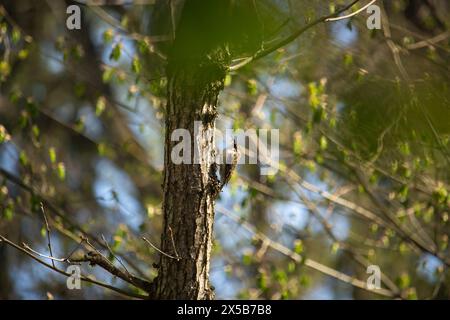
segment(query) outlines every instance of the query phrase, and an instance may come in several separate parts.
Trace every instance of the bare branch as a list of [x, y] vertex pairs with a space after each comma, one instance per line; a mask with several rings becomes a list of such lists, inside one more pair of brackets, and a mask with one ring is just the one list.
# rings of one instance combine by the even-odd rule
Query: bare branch
[[354, 16], [355, 16], [369, 7], [377, 1], [378, 0], [372, 0], [372, 1], [358, 10], [350, 14], [338, 17], [333, 18], [329, 18], [326, 20], [324, 21], [329, 22], [330, 22], [342, 20], [350, 18]]
[[255, 228], [235, 215], [230, 211], [222, 207], [218, 207], [216, 210], [226, 216], [233, 220], [260, 240], [267, 243], [269, 247], [287, 256], [297, 263], [301, 263], [315, 270], [358, 288], [383, 296], [389, 297], [393, 297], [396, 295], [390, 290], [381, 288], [376, 290], [371, 290], [367, 288], [366, 282], [347, 275], [341, 272], [326, 266], [318, 262], [308, 258], [304, 259], [302, 256], [283, 245], [275, 241], [274, 241], [264, 234], [254, 229]]
[[330, 19], [338, 16], [342, 13], [348, 10], [361, 0], [354, 0], [349, 4], [332, 14], [325, 16], [319, 18], [311, 22], [298, 30], [292, 34], [271, 47], [257, 52], [256, 54], [229, 68], [229, 71], [235, 71], [243, 67], [253, 61], [258, 60], [270, 54], [292, 42], [305, 32], [317, 25], [321, 23], [326, 22]]
[[[41, 201], [40, 205], [41, 211], [43, 215], [46, 229], [47, 241], [48, 239], [48, 245], [50, 256], [53, 256], [53, 254], [51, 242], [50, 228], [48, 222], [47, 216], [45, 211], [43, 203]], [[54, 260], [52, 260], [52, 264], [54, 268], [55, 267]]]
[[177, 260], [177, 261], [181, 259], [179, 257], [175, 257], [171, 255], [164, 252], [151, 243], [147, 238], [143, 237], [141, 238], [146, 242], [154, 249], [165, 256], [169, 258]]
[[[3, 242], [10, 246], [27, 255], [39, 263], [47, 267], [48, 268], [68, 277], [72, 275], [68, 273], [43, 261], [34, 255], [18, 245], [1, 235], [0, 236], [0, 242]], [[80, 279], [82, 281], [91, 283], [105, 288], [116, 292], [122, 295], [129, 297], [141, 299], [145, 299], [149, 298], [146, 296], [126, 291], [96, 280], [89, 278], [85, 276], [81, 276]]]

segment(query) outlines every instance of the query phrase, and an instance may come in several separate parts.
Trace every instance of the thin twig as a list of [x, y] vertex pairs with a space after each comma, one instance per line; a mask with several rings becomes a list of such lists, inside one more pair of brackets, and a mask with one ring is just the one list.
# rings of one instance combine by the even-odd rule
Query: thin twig
[[108, 250], [113, 257], [113, 258], [117, 260], [125, 270], [126, 271], [128, 275], [132, 275], [130, 273], [121, 259], [116, 256], [113, 251], [110, 247], [108, 243], [103, 234], [101, 236]]
[[[39, 263], [47, 267], [48, 268], [68, 277], [71, 277], [72, 275], [58, 268], [51, 265], [40, 259], [30, 252], [11, 241], [4, 236], [0, 235], [0, 242], [3, 242], [10, 246], [27, 255]], [[146, 299], [149, 297], [147, 296], [130, 292], [127, 292], [123, 290], [107, 284], [87, 277], [82, 275], [80, 278], [81, 281], [88, 282], [105, 288], [116, 292], [128, 297], [136, 298], [141, 299]]]
[[54, 261], [63, 262], [67, 262], [67, 258], [60, 258], [52, 257], [54, 256], [50, 255], [51, 256], [43, 254], [32, 249], [28, 244], [24, 243], [22, 243], [22, 246], [27, 250], [34, 254], [43, 258], [50, 259], [52, 262], [53, 267], [55, 267]]
[[179, 260], [179, 258], [177, 257], [175, 257], [171, 255], [164, 252], [151, 243], [149, 240], [144, 237], [142, 237], [143, 240], [149, 244], [152, 248], [156, 250], [160, 253], [167, 257], [172, 259]]
[[230, 211], [222, 207], [217, 208], [217, 212], [221, 213], [234, 221], [251, 233], [261, 241], [266, 241], [271, 248], [287, 256], [297, 263], [301, 263], [315, 270], [358, 288], [380, 295], [388, 297], [394, 297], [395, 295], [392, 291], [384, 288], [373, 290], [368, 289], [366, 282], [360, 280], [324, 265], [314, 260], [308, 258], [304, 259], [302, 256], [283, 245], [271, 239], [264, 234], [258, 231], [252, 226]]
[[174, 252], [176, 257], [177, 257], [177, 260], [180, 260], [180, 256], [179, 256], [177, 251], [176, 248], [174, 239], [173, 234], [172, 228], [169, 225], [168, 227], [170, 234], [171, 240], [173, 247]]
[[[48, 244], [49, 252], [51, 257], [53, 257], [53, 252], [52, 248], [51, 241], [50, 229], [46, 213], [44, 207], [43, 203], [41, 201], [40, 205], [41, 211], [43, 215], [45, 224], [46, 231]], [[53, 262], [56, 260], [51, 260], [53, 267], [55, 267], [55, 263]]]
[[137, 277], [127, 273], [113, 265], [110, 261], [97, 251], [90, 251], [81, 258], [73, 259], [74, 262], [88, 262], [92, 266], [99, 266], [111, 274], [134, 286], [143, 290], [150, 293], [152, 289], [152, 285], [149, 281]]
[[[87, 237], [90, 237], [96, 243], [102, 247], [105, 247], [104, 243], [93, 235], [86, 231], [81, 227], [70, 219], [65, 213], [61, 211], [47, 199], [43, 196], [34, 190], [34, 188], [24, 182], [18, 177], [5, 170], [2, 168], [0, 168], [0, 174], [9, 181], [26, 191], [32, 195], [37, 196], [46, 207], [55, 215], [60, 218], [71, 228], [77, 231], [81, 234], [82, 240], [80, 244], [84, 243], [88, 246], [96, 250], [94, 246], [89, 242]], [[56, 222], [52, 225], [59, 230], [61, 233], [73, 239], [74, 241], [74, 235], [65, 228], [60, 226]], [[133, 266], [132, 261], [126, 257], [122, 257], [125, 261], [135, 269], [140, 275], [144, 277], [145, 273], [140, 270], [137, 266]], [[31, 213], [30, 216], [34, 216]]]
[[360, 9], [350, 14], [338, 17], [333, 18], [329, 18], [324, 21], [328, 22], [337, 21], [347, 19], [352, 17], [355, 16], [369, 7], [377, 1], [378, 0], [372, 0], [371, 2], [364, 6]]
[[75, 252], [80, 248], [85, 241], [85, 237], [81, 237], [81, 241], [78, 244], [70, 253], [67, 257], [67, 259], [66, 257], [67, 262], [71, 263], [70, 259]]
[[328, 19], [337, 17], [337, 16], [353, 7], [353, 6], [361, 0], [354, 0], [349, 4], [345, 6], [341, 9], [332, 14], [325, 16], [319, 18], [309, 23], [285, 38], [276, 44], [266, 49], [258, 51], [252, 56], [245, 59], [241, 62], [235, 65], [229, 67], [229, 71], [235, 71], [243, 67], [252, 62], [260, 59], [270, 54], [292, 42], [305, 32], [317, 25], [324, 22], [327, 22]]

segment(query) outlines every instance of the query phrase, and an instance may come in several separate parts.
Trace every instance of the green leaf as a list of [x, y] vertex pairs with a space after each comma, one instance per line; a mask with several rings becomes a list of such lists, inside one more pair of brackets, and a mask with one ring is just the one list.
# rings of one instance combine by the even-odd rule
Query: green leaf
[[109, 58], [110, 58], [110, 60], [118, 61], [120, 59], [121, 55], [122, 47], [122, 43], [118, 42], [113, 48]]
[[303, 139], [301, 133], [299, 131], [294, 134], [294, 139], [293, 150], [295, 155], [299, 157], [302, 154], [303, 150]]
[[399, 251], [401, 255], [402, 253], [402, 255], [407, 253], [409, 250], [408, 246], [405, 242], [401, 242], [399, 246]]
[[407, 299], [410, 300], [417, 300], [418, 298], [417, 293], [415, 288], [409, 288], [407, 291]]
[[344, 55], [344, 66], [347, 67], [351, 66], [353, 63], [353, 55], [350, 53], [348, 53]]
[[113, 30], [111, 28], [104, 31], [103, 36], [103, 40], [105, 43], [109, 43], [113, 40], [114, 34]]
[[18, 53], [18, 57], [20, 60], [24, 60], [28, 57], [29, 53], [30, 52], [26, 49], [21, 49]]
[[84, 130], [85, 126], [85, 118], [84, 116], [80, 116], [80, 118], [79, 118], [75, 121], [75, 125], [74, 126], [76, 131], [81, 132]]
[[101, 156], [105, 156], [106, 152], [106, 145], [103, 143], [99, 143], [97, 147], [98, 153]]
[[400, 189], [398, 194], [400, 202], [405, 202], [407, 200], [409, 193], [409, 186], [407, 185], [403, 185]]
[[140, 53], [143, 54], [147, 54], [153, 50], [150, 41], [147, 39], [143, 39], [145, 40], [139, 40], [138, 43], [138, 48]]
[[302, 287], [308, 287], [310, 283], [310, 278], [306, 275], [301, 275], [299, 279], [299, 282]]
[[334, 254], [336, 254], [338, 251], [340, 247], [339, 243], [335, 242], [332, 245], [331, 249], [331, 253]]
[[32, 128], [32, 132], [35, 138], [38, 138], [40, 134], [40, 130], [38, 126], [37, 125], [33, 125]]
[[229, 74], [227, 74], [224, 81], [224, 86], [227, 87], [231, 85], [232, 81], [232, 76]]
[[233, 269], [231, 265], [227, 265], [224, 267], [224, 271], [227, 276], [231, 276], [232, 274]]
[[53, 165], [56, 161], [56, 151], [54, 147], [50, 147], [48, 153], [49, 151], [49, 155], [50, 161]]
[[139, 74], [141, 71], [141, 65], [140, 61], [136, 55], [133, 59], [132, 64], [132, 68], [131, 68], [134, 73]]
[[313, 83], [309, 83], [308, 87], [309, 91], [309, 103], [312, 108], [315, 109], [320, 105], [319, 90], [316, 83], [312, 82]]
[[303, 244], [302, 240], [298, 239], [294, 241], [294, 252], [298, 254], [302, 254], [304, 250]]
[[313, 173], [316, 172], [317, 168], [315, 162], [311, 160], [307, 160], [306, 162], [305, 160], [305, 166], [309, 171]]
[[447, 200], [448, 194], [449, 194], [447, 190], [443, 184], [441, 183], [439, 183], [439, 184], [433, 193], [433, 198], [440, 204], [444, 204]]
[[[268, 175], [266, 177], [267, 180], [267, 183], [274, 183], [276, 178], [276, 175], [272, 174]], [[236, 175], [232, 175], [235, 177], [236, 177]]]
[[106, 107], [106, 100], [104, 96], [102, 96], [98, 98], [96, 105], [96, 109], [95, 113], [97, 117], [101, 116], [101, 115], [104, 111]]
[[405, 289], [409, 287], [411, 282], [409, 275], [406, 273], [402, 273], [397, 279], [396, 281], [398, 286], [401, 288], [399, 289]]
[[258, 92], [257, 81], [255, 79], [251, 79], [247, 81], [247, 89], [249, 94], [253, 96], [257, 94]]
[[398, 148], [401, 153], [405, 156], [407, 156], [411, 154], [411, 152], [410, 147], [408, 142], [401, 142], [403, 143], [399, 143]]
[[10, 93], [9, 96], [9, 98], [10, 102], [14, 104], [17, 103], [22, 96], [22, 95], [21, 91], [17, 88], [13, 88]]
[[22, 166], [27, 166], [29, 162], [28, 158], [25, 152], [22, 150], [19, 155], [19, 161]]
[[12, 37], [11, 37], [13, 44], [17, 44], [20, 41], [21, 37], [21, 33], [19, 29], [15, 28], [14, 28], [12, 32]]
[[433, 220], [434, 214], [434, 209], [433, 207], [429, 207], [425, 212], [423, 216], [423, 220], [427, 223], [429, 223]]
[[252, 261], [252, 256], [251, 252], [245, 252], [242, 257], [242, 261], [245, 266], [247, 266], [251, 265]]
[[293, 273], [296, 269], [296, 263], [295, 263], [291, 261], [291, 262], [288, 263], [288, 271], [289, 273]]
[[263, 291], [267, 289], [267, 281], [268, 283], [267, 275], [263, 272], [261, 272], [258, 279], [258, 285], [259, 289], [263, 290]]
[[83, 57], [85, 53], [83, 48], [82, 45], [78, 44], [71, 49], [71, 53], [74, 58], [78, 60], [82, 58]]
[[11, 221], [13, 219], [14, 213], [14, 204], [10, 198], [3, 212], [4, 217], [7, 221]]
[[288, 277], [285, 271], [281, 270], [276, 270], [274, 274], [275, 279], [282, 285], [286, 284], [288, 279]]
[[378, 231], [379, 227], [379, 225], [375, 223], [372, 223], [370, 227], [370, 231], [373, 233], [376, 233]]
[[330, 3], [329, 8], [329, 12], [330, 14], [334, 14], [336, 11], [336, 5], [334, 3]]
[[1, 61], [0, 62], [0, 75], [1, 79], [3, 79], [7, 77], [10, 73], [11, 70], [10, 67], [9, 63], [5, 60]]
[[0, 144], [5, 143], [3, 142], [8, 142], [10, 139], [11, 138], [6, 129], [3, 125], [0, 125]]
[[327, 138], [324, 136], [323, 135], [320, 139], [320, 149], [322, 150], [326, 150], [328, 146]]
[[125, 14], [122, 18], [120, 23], [121, 27], [123, 27], [125, 29], [129, 28], [128, 27], [129, 21], [129, 17], [126, 15]]
[[111, 81], [112, 77], [114, 74], [114, 69], [112, 68], [106, 68], [103, 72], [102, 77], [102, 81], [105, 83], [109, 83]]
[[57, 168], [57, 172], [58, 176], [61, 181], [64, 181], [66, 177], [66, 171], [64, 163], [60, 162], [59, 164], [58, 162]]

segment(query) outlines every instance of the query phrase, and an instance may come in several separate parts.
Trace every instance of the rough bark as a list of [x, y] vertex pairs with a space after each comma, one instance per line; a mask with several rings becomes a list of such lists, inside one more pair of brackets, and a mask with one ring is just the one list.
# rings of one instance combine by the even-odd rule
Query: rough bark
[[1, 260], [0, 267], [0, 300], [10, 298], [11, 294], [11, 285], [8, 272], [8, 258], [7, 249], [8, 249], [6, 244], [0, 243], [0, 262]]
[[[243, 39], [260, 39], [248, 31], [259, 32], [245, 26], [254, 23], [253, 14], [244, 17], [241, 12], [252, 9], [253, 1], [237, 2], [228, 0], [218, 1], [189, 0], [184, 2], [176, 29], [175, 39], [169, 51], [167, 72], [168, 82], [165, 132], [165, 164], [163, 189], [164, 195], [163, 206], [164, 222], [161, 240], [161, 255], [158, 275], [154, 282], [153, 298], [162, 299], [213, 299], [214, 293], [209, 282], [210, 257], [213, 238], [214, 204], [221, 187], [216, 174], [214, 137], [211, 133], [215, 127], [217, 112], [218, 95], [222, 89], [227, 68], [230, 62], [230, 51], [242, 49]], [[192, 151], [196, 145], [200, 164], [174, 164], [171, 160], [171, 153], [177, 142], [171, 142], [171, 133], [178, 128], [190, 131]], [[196, 131], [193, 124], [197, 121], [202, 122], [202, 130]], [[194, 157], [195, 151], [190, 155]]]
[[[214, 158], [215, 147], [214, 136], [210, 134], [215, 125], [218, 96], [223, 87], [225, 72], [221, 59], [209, 60], [205, 58], [200, 64], [194, 61], [172, 64], [168, 69], [168, 99], [166, 113], [164, 193], [164, 202], [163, 206], [164, 220], [163, 232], [161, 240], [161, 249], [165, 254], [161, 254], [158, 276], [155, 281], [156, 291], [155, 298], [162, 299], [212, 299], [214, 294], [209, 283], [210, 256], [213, 238], [214, 202], [219, 190], [219, 183], [217, 179]], [[200, 164], [174, 164], [171, 159], [172, 148], [178, 143], [170, 141], [173, 130], [182, 128], [190, 131], [192, 151], [196, 140]], [[194, 130], [195, 121], [202, 121], [202, 130]], [[195, 153], [192, 152], [192, 161]]]

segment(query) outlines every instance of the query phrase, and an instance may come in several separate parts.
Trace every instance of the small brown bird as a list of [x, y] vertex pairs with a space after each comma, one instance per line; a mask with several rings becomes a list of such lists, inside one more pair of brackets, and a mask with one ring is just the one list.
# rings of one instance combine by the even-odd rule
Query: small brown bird
[[220, 189], [223, 189], [225, 185], [229, 182], [236, 167], [238, 163], [240, 156], [236, 140], [235, 138], [233, 144], [233, 149], [231, 150], [226, 149], [225, 160], [220, 166], [220, 178], [221, 184]]

